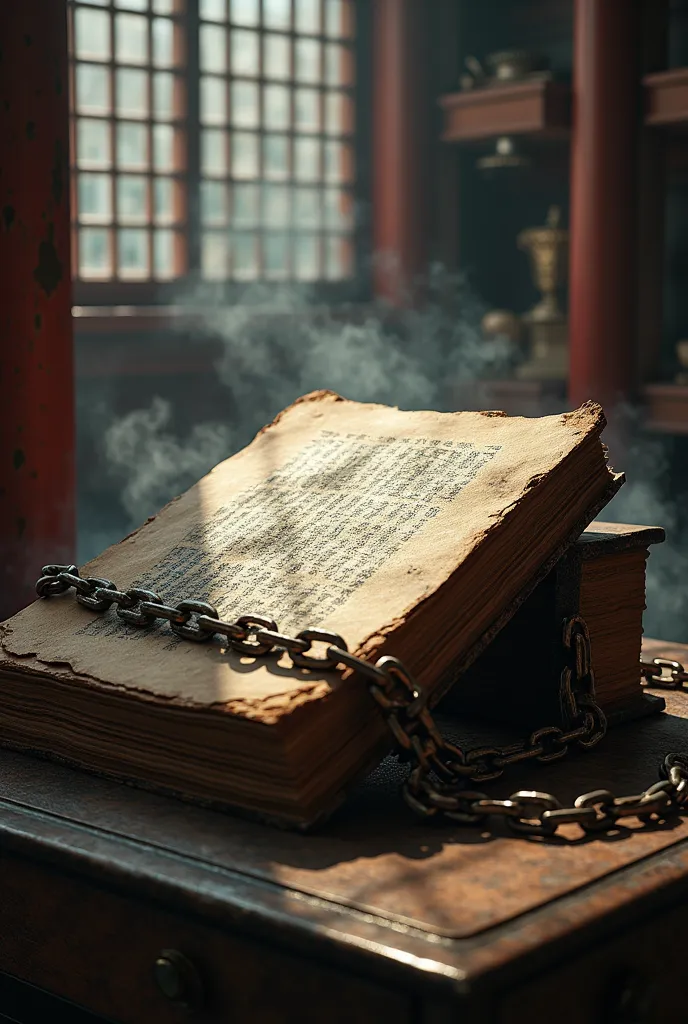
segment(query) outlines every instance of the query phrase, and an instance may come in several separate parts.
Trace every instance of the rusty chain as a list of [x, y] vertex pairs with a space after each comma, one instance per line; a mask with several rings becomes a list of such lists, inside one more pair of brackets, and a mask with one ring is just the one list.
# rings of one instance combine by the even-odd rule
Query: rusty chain
[[688, 672], [680, 662], [661, 658], [655, 658], [650, 662], [641, 661], [641, 684], [646, 687], [671, 690], [688, 690]]
[[[520, 790], [503, 801], [464, 787], [468, 782], [483, 783], [500, 777], [510, 766], [532, 761], [546, 763], [564, 758], [572, 745], [589, 750], [606, 735], [606, 717], [596, 702], [587, 626], [579, 616], [566, 620], [562, 637], [566, 661], [561, 677], [561, 698], [565, 719], [571, 727], [547, 726], [535, 730], [524, 740], [504, 747], [486, 746], [465, 751], [442, 735], [428, 707], [426, 696], [400, 660], [390, 656], [380, 657], [374, 664], [350, 652], [342, 636], [323, 629], [303, 629], [295, 637], [280, 632], [276, 622], [266, 616], [245, 614], [232, 621], [222, 620], [213, 604], [200, 600], [186, 600], [168, 606], [155, 591], [138, 587], [120, 591], [112, 581], [97, 577], [82, 577], [76, 565], [46, 565], [35, 587], [39, 597], [46, 598], [74, 590], [77, 602], [92, 611], [102, 613], [116, 605], [116, 615], [127, 625], [145, 629], [164, 619], [178, 638], [204, 643], [218, 636], [240, 654], [258, 657], [275, 650], [286, 651], [295, 667], [320, 670], [351, 669], [361, 673], [392, 734], [398, 754], [413, 766], [402, 788], [403, 799], [422, 818], [444, 818], [463, 824], [481, 824], [493, 816], [504, 818], [513, 832], [552, 837], [560, 826], [575, 823], [587, 834], [614, 828], [621, 819], [635, 817], [642, 821], [661, 820], [682, 810], [688, 797], [688, 757], [668, 753], [660, 767], [660, 781], [638, 794], [618, 797], [604, 788], [579, 795], [572, 806], [565, 807], [550, 793]], [[688, 673], [679, 662], [656, 659], [640, 665], [645, 685], [688, 689]], [[313, 653], [313, 644], [324, 645], [324, 654]]]

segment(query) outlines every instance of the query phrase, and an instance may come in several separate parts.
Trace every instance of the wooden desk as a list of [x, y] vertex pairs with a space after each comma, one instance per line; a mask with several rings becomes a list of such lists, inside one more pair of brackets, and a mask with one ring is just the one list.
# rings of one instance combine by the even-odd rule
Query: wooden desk
[[[557, 1020], [557, 1024], [682, 1020], [685, 1003], [684, 936], [688, 918], [688, 823], [676, 820], [648, 827], [635, 820], [614, 833], [587, 838], [573, 825], [561, 840], [527, 840], [500, 829], [418, 824], [396, 795], [399, 770], [391, 760], [356, 793], [342, 813], [317, 835], [299, 836], [169, 800], [4, 751], [0, 755], [0, 972], [0, 1017], [25, 1022], [110, 1020], [122, 1024], [163, 1024], [185, 1021], [281, 1024], [285, 1022], [444, 1024], [455, 1020], [504, 1024]], [[618, 728], [594, 751], [483, 786], [498, 797], [520, 788], [547, 789], [567, 800], [580, 791], [608, 787], [621, 794], [638, 792], [657, 778], [657, 765], [667, 750], [688, 751], [688, 694], [667, 694], [668, 713]], [[154, 981], [154, 965], [163, 950], [183, 953], [204, 990], [202, 1008], [190, 1013], [162, 993]], [[55, 995], [84, 1009], [56, 1009]]]

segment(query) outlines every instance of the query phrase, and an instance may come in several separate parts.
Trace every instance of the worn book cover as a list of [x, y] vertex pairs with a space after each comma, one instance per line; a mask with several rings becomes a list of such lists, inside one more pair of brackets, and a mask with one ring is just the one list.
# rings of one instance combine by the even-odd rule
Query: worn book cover
[[[499, 413], [408, 412], [345, 400], [330, 392], [316, 392], [288, 407], [245, 449], [224, 462], [131, 535], [81, 569], [82, 575], [108, 578], [121, 589], [137, 586], [155, 591], [169, 604], [188, 598], [212, 601], [223, 620], [247, 614], [273, 618], [284, 634], [313, 625], [342, 635], [352, 652], [372, 660], [389, 653], [403, 659], [425, 689], [438, 698], [478, 654], [620, 485], [622, 478], [609, 470], [600, 436], [605, 421], [601, 408], [590, 403], [570, 413], [538, 419], [511, 418]], [[183, 795], [233, 805], [293, 823], [308, 823], [332, 808], [351, 779], [369, 767], [391, 743], [363, 681], [354, 674], [297, 669], [283, 650], [256, 659], [236, 651], [222, 638], [196, 645], [174, 636], [163, 622], [145, 630], [123, 623], [113, 607], [102, 615], [87, 611], [70, 594], [39, 600], [2, 625], [0, 710], [3, 742]]]
[[596, 699], [611, 725], [663, 709], [663, 700], [644, 691], [641, 683], [640, 660], [646, 593], [646, 565], [650, 546], [663, 542], [665, 534], [662, 528], [596, 521], [572, 544], [502, 630], [463, 675], [460, 684], [448, 691], [441, 710], [463, 717], [467, 715], [531, 729], [550, 723], [572, 727], [562, 682], [562, 671], [569, 661], [562, 641], [564, 624], [574, 616], [582, 616], [589, 630]]

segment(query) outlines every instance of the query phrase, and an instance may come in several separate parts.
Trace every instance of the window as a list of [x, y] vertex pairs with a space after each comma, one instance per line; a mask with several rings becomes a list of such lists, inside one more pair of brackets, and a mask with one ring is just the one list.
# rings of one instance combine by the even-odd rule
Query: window
[[118, 0], [114, 3], [91, 1], [72, 3], [73, 119], [72, 138], [75, 230], [73, 235], [76, 278], [85, 281], [162, 281], [182, 277], [187, 269], [186, 214], [188, 191], [185, 164], [187, 134], [185, 122], [184, 31], [173, 0]]
[[211, 281], [346, 281], [355, 275], [355, 209], [358, 186], [356, 140], [356, 16], [354, 0], [71, 0], [73, 221], [75, 278], [80, 289], [103, 295], [115, 285], [120, 294], [141, 294], [137, 289], [200, 278]]

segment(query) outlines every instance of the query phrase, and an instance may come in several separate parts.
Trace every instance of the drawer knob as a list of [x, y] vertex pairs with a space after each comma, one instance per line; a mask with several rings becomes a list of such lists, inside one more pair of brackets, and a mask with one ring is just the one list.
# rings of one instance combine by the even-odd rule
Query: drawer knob
[[164, 949], [159, 953], [154, 965], [154, 978], [158, 988], [165, 997], [176, 1004], [191, 1009], [198, 1008], [202, 1001], [203, 992], [200, 977], [194, 965], [179, 951], [171, 949]]

